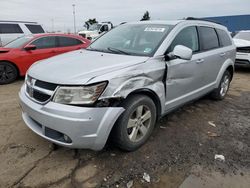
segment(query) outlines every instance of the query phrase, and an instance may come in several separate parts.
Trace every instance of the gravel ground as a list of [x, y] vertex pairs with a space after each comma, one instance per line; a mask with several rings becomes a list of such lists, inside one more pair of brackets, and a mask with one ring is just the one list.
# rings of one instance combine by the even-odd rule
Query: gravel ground
[[[34, 133], [26, 127], [21, 118], [21, 112], [18, 102], [17, 94], [23, 82], [22, 79], [12, 84], [0, 87], [0, 187], [85, 187], [179, 187], [183, 188], [200, 187], [249, 187], [250, 183], [250, 69], [242, 68], [237, 70], [227, 97], [222, 101], [213, 101], [206, 97], [185, 106], [161, 119], [150, 140], [139, 150], [129, 153], [123, 152], [109, 144], [103, 151], [97, 152], [86, 150], [75, 150], [54, 146]], [[216, 153], [225, 156], [225, 161], [214, 160]]]

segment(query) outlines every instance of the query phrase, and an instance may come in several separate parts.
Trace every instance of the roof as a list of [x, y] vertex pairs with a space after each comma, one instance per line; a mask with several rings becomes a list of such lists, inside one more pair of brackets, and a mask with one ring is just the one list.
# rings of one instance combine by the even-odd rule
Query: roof
[[38, 24], [37, 22], [23, 21], [12, 21], [4, 20], [0, 20], [0, 24], [1, 22], [8, 23], [25, 23]]
[[69, 34], [55, 33], [43, 33], [39, 34], [35, 34], [25, 35], [27, 36], [31, 36], [31, 37], [33, 36], [35, 38], [49, 36], [58, 36], [71, 37], [76, 38], [78, 39], [87, 42], [85, 41], [90, 41], [87, 39], [82, 37], [82, 36], [74, 34]]
[[220, 24], [207, 20], [197, 19], [187, 20], [183, 19], [185, 20], [160, 20], [141, 21], [126, 23], [129, 24], [154, 24], [171, 25], [176, 25], [182, 23], [188, 23], [203, 24], [213, 27], [219, 28], [223, 29], [221, 28], [225, 29], [226, 27]]
[[73, 37], [82, 38], [81, 36], [74, 34], [69, 34], [55, 33], [43, 33], [39, 34], [33, 34], [32, 36], [36, 37], [49, 36], [64, 36], [71, 37], [69, 36]]

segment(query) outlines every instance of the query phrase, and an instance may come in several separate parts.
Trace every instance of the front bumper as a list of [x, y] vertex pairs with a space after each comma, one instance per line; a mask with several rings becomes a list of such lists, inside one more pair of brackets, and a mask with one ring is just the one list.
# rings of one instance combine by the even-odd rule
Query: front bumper
[[250, 53], [245, 53], [237, 52], [236, 57], [236, 59], [235, 64], [238, 65], [250, 65]]
[[[46, 139], [56, 144], [72, 148], [83, 148], [95, 150], [101, 150], [104, 146], [108, 138], [110, 132], [114, 124], [125, 108], [120, 107], [78, 107], [74, 106], [66, 105], [50, 102], [44, 105], [39, 104], [29, 99], [26, 95], [24, 85], [19, 93], [20, 102], [22, 109], [22, 116], [24, 121], [29, 128], [37, 134]], [[70, 138], [70, 142], [67, 142], [59, 136], [66, 135]]]

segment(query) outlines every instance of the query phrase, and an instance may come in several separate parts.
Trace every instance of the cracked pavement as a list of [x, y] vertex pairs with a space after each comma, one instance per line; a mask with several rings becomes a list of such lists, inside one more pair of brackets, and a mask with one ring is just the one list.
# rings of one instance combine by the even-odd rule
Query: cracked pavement
[[[141, 148], [135, 152], [127, 153], [120, 150], [110, 144], [102, 151], [97, 152], [88, 150], [76, 150], [60, 147], [55, 147], [49, 142], [38, 136], [25, 126], [21, 118], [21, 110], [18, 103], [18, 92], [23, 82], [22, 79], [10, 85], [0, 86], [0, 187], [63, 187], [126, 187], [128, 182], [132, 181], [133, 187], [241, 187], [248, 187], [250, 183], [250, 69], [240, 68], [236, 73], [225, 101], [213, 101], [206, 97], [187, 105], [163, 118], [157, 123], [157, 127], [149, 141]], [[220, 154], [225, 156], [225, 162], [214, 160], [214, 154]], [[150, 183], [145, 182], [142, 177], [144, 172], [150, 175]], [[214, 123], [216, 127], [209, 125], [209, 120]]]

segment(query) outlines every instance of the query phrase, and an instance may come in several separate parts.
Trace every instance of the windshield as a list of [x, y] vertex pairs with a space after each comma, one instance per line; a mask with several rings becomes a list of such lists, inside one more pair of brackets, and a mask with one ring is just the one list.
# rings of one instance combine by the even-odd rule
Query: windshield
[[241, 32], [237, 33], [234, 37], [234, 38], [239, 39], [247, 40], [250, 41], [250, 32]]
[[99, 30], [102, 25], [100, 24], [94, 24], [90, 26], [88, 30], [91, 31]]
[[110, 31], [102, 36], [92, 43], [88, 50], [93, 50], [112, 53], [117, 53], [131, 55], [147, 56], [151, 56], [155, 52], [170, 30], [173, 26], [169, 25], [157, 24], [124, 24]]
[[29, 42], [33, 37], [34, 36], [23, 36], [25, 37], [20, 37], [12, 41], [4, 46], [6, 48], [18, 48], [22, 47], [25, 43]]

